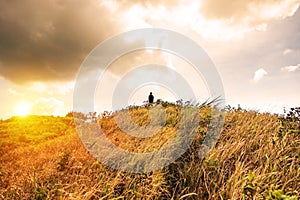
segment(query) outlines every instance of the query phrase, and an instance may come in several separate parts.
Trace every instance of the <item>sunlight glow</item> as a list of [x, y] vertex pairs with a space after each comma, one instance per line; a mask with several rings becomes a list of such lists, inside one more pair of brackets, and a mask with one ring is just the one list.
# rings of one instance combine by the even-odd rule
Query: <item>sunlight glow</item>
[[31, 111], [31, 107], [32, 107], [29, 103], [23, 102], [21, 102], [17, 104], [15, 108], [15, 115], [20, 116], [24, 116], [29, 115]]

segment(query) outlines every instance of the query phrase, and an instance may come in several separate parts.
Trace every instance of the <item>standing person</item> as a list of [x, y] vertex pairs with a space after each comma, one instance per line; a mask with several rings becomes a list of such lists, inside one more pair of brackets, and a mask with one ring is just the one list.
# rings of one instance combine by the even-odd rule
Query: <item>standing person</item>
[[154, 101], [154, 95], [153, 97], [152, 92], [150, 92], [150, 95], [148, 97], [148, 101], [149, 103], [153, 103]]

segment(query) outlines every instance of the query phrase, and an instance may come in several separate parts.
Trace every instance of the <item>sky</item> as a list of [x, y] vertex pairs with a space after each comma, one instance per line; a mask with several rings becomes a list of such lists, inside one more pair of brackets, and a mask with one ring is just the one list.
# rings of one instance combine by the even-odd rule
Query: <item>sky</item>
[[[258, 110], [262, 112], [282, 113], [284, 108], [300, 106], [300, 17], [299, 0], [197, 0], [193, 1], [173, 0], [160, 1], [152, 0], [48, 0], [41, 1], [34, 0], [0, 0], [0, 118], [4, 119], [16, 115], [28, 114], [49, 115], [64, 115], [73, 109], [73, 96], [74, 88], [81, 65], [93, 49], [102, 42], [113, 36], [129, 31], [144, 28], [160, 28], [172, 30], [189, 37], [202, 47], [214, 63], [222, 80], [227, 104], [244, 108]], [[186, 62], [170, 53], [145, 50], [126, 55], [114, 61], [96, 91], [95, 98], [97, 103], [96, 108], [100, 110], [109, 109], [113, 87], [131, 70], [140, 65], [153, 63], [167, 66], [188, 79], [193, 73]], [[127, 103], [138, 104], [147, 99], [148, 91], [152, 90], [156, 98], [173, 101], [178, 97], [167, 89], [155, 85], [144, 85], [134, 89]], [[202, 89], [203, 81], [190, 78], [190, 83], [201, 97], [207, 97], [208, 93]], [[200, 82], [199, 88], [194, 86]]]

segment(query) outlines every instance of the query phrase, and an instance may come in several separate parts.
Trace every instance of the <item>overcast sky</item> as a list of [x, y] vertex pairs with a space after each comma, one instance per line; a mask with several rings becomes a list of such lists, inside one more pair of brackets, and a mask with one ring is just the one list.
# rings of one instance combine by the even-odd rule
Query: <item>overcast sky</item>
[[[197, 42], [207, 53], [214, 62], [223, 82], [227, 104], [234, 106], [240, 105], [245, 108], [259, 109], [263, 111], [282, 112], [284, 107], [300, 106], [300, 19], [299, 0], [197, 0], [193, 1], [173, 0], [166, 1], [134, 0], [105, 1], [97, 0], [29, 0], [25, 1], [17, 0], [0, 0], [0, 97], [1, 101], [0, 118], [6, 118], [16, 114], [20, 106], [29, 106], [32, 114], [63, 115], [72, 109], [73, 91], [77, 73], [83, 61], [94, 48], [103, 41], [116, 34], [140, 28], [163, 28], [172, 30], [183, 34]], [[164, 53], [158, 53], [155, 57], [155, 63], [185, 66], [180, 60]], [[120, 71], [116, 61], [110, 71], [111, 76], [105, 81], [108, 86], [101, 89], [106, 90], [124, 75]], [[129, 56], [123, 60], [122, 67], [143, 64], [134, 60], [142, 57], [145, 64], [151, 63], [151, 58], [144, 54]], [[156, 96], [166, 100], [171, 95], [166, 91], [153, 88], [156, 92]], [[141, 93], [147, 92], [148, 88], [140, 89]], [[132, 101], [130, 103], [141, 103]]]

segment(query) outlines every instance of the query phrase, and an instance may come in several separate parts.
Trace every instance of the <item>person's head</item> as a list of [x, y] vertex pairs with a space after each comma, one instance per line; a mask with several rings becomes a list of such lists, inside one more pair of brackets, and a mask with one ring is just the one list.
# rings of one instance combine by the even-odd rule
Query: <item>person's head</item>
[[152, 92], [150, 92], [150, 95], [152, 95]]

